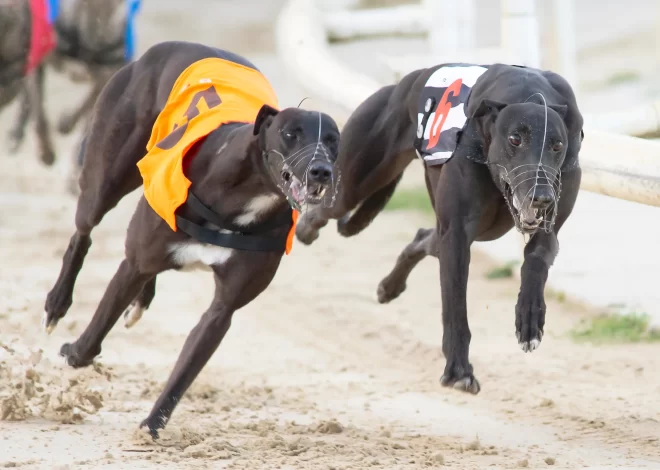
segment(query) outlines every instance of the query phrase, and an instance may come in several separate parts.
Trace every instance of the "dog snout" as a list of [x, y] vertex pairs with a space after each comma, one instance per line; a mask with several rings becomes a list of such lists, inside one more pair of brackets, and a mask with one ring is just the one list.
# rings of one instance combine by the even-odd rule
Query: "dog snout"
[[537, 209], [544, 209], [548, 207], [553, 201], [552, 194], [548, 191], [536, 191], [532, 199], [532, 205], [531, 203], [532, 208]]
[[325, 185], [329, 184], [331, 180], [333, 172], [332, 164], [322, 161], [311, 163], [309, 170], [309, 180], [314, 183]]

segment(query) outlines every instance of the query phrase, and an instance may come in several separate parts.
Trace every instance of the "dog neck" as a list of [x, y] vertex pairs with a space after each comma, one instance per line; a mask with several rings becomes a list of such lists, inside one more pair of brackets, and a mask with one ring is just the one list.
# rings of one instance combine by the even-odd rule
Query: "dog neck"
[[216, 213], [226, 219], [231, 220], [232, 224], [243, 227], [264, 223], [286, 211], [289, 207], [287, 200], [272, 179], [265, 165], [257, 137], [252, 135], [252, 126], [236, 124], [221, 127], [209, 135], [192, 158], [186, 172], [192, 183], [191, 189], [197, 197]]

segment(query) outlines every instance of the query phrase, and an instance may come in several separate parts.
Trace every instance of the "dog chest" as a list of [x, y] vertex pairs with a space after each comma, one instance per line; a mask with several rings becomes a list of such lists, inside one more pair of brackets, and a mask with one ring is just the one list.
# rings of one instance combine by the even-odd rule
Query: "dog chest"
[[429, 77], [420, 95], [418, 106], [418, 112], [417, 133], [414, 145], [417, 155], [429, 166], [441, 165], [448, 162], [456, 149], [458, 134], [466, 124], [467, 118], [465, 107], [472, 89], [479, 78], [487, 71], [487, 67], [468, 64], [452, 64], [440, 67]]

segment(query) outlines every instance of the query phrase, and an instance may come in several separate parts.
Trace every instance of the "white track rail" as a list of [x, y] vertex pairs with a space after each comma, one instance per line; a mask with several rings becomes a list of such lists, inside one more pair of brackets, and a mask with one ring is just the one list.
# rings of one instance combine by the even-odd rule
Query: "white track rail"
[[[350, 68], [331, 54], [328, 45], [328, 37], [321, 14], [313, 0], [290, 0], [281, 12], [277, 22], [276, 39], [279, 57], [284, 61], [292, 79], [296, 79], [303, 88], [317, 99], [327, 103], [337, 110], [337, 120], [344, 121], [359, 104], [385, 84], [379, 83], [371, 78]], [[660, 144], [642, 139], [595, 130], [591, 125], [592, 120], [588, 119], [585, 128], [585, 138], [580, 155], [584, 175], [581, 188], [585, 190], [647, 205], [660, 206]], [[655, 116], [655, 104], [652, 112], [647, 117]], [[649, 120], [640, 120], [643, 125]]]

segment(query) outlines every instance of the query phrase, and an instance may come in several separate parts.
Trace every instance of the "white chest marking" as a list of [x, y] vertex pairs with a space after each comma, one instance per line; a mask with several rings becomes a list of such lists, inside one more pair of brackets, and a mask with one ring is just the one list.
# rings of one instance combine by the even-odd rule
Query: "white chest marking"
[[[199, 243], [191, 240], [191, 241], [177, 243], [173, 244], [169, 247], [169, 251], [175, 263], [180, 266], [182, 271], [191, 271], [200, 269], [205, 270], [209, 270], [212, 265], [221, 265], [227, 262], [234, 252], [233, 249], [207, 244]], [[238, 225], [246, 226], [252, 223], [275, 206], [279, 202], [280, 198], [277, 194], [267, 194], [257, 196], [247, 203], [242, 214], [237, 217], [234, 222]]]
[[175, 263], [181, 266], [181, 271], [210, 270], [211, 266], [224, 264], [230, 258], [234, 251], [233, 249], [206, 244], [203, 244], [192, 241], [172, 244], [169, 248], [170, 253]]
[[272, 193], [270, 194], [258, 195], [247, 203], [242, 214], [236, 218], [234, 222], [238, 225], [248, 225], [256, 221], [259, 217], [272, 209], [280, 200], [280, 196]]

